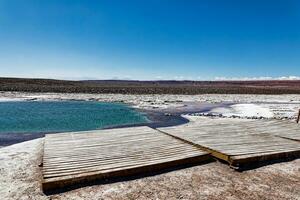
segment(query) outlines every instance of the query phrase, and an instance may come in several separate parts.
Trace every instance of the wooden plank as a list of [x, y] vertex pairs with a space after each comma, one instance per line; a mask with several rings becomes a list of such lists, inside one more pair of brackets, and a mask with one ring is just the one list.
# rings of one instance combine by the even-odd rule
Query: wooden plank
[[191, 122], [188, 124], [178, 126], [161, 128], [157, 129], [160, 131], [176, 138], [194, 145], [195, 146], [210, 153], [214, 156], [227, 162], [232, 165], [237, 165], [253, 162], [289, 156], [299, 156], [300, 152], [300, 143], [294, 140], [300, 136], [300, 127], [295, 123], [293, 123], [276, 120], [252, 120], [230, 119], [213, 119], [204, 117], [198, 122]]
[[155, 130], [148, 127], [136, 127], [132, 128], [128, 128], [105, 130], [101, 130], [71, 133], [53, 134], [49, 134], [45, 136], [43, 164], [43, 189], [45, 192], [78, 184], [106, 178], [120, 177], [143, 173], [150, 172], [168, 167], [191, 163], [200, 162], [210, 159], [209, 154], [191, 145]]

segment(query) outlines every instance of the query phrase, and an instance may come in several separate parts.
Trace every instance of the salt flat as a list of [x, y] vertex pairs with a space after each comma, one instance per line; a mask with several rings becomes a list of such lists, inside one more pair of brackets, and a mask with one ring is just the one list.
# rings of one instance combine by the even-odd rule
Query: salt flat
[[116, 94], [97, 94], [75, 93], [37, 93], [15, 92], [0, 92], [0, 100], [91, 100], [107, 102], [122, 102], [130, 104], [135, 107], [142, 108], [150, 109], [152, 108], [161, 109], [181, 106], [185, 104], [182, 102], [201, 102], [218, 103], [222, 102], [243, 103], [265, 104], [269, 105], [270, 104], [283, 104], [284, 106], [295, 105], [299, 108], [300, 102], [300, 94], [274, 95], [258, 95], [236, 94], [213, 94], [191, 95], [183, 95], [161, 94], [144, 95]]

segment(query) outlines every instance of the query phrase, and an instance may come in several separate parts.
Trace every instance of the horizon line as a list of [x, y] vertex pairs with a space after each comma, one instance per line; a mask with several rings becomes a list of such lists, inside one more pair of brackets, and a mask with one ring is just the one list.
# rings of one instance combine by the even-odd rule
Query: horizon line
[[233, 81], [246, 81], [244, 82], [253, 81], [300, 81], [300, 76], [292, 76], [272, 77], [248, 77], [234, 78], [220, 77], [216, 77], [213, 79], [161, 79], [138, 79], [118, 78], [111, 78], [107, 79], [95, 78], [79, 78], [53, 77], [27, 77], [7, 76], [1, 76], [0, 79], [28, 79], [35, 80], [33, 79], [44, 80], [50, 80], [71, 81], [122, 81], [126, 81], [131, 82], [129, 81], [146, 82], [172, 81], [183, 82], [220, 82], [224, 81], [228, 82]]

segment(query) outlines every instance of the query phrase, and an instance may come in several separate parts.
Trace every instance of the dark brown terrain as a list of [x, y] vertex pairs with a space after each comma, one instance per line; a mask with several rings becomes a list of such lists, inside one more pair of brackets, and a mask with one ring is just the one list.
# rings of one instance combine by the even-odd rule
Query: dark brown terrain
[[69, 93], [110, 93], [133, 94], [203, 94], [208, 93], [231, 94], [300, 94], [300, 80], [282, 81], [284, 80], [260, 81], [151, 81], [103, 80], [68, 81], [63, 80], [43, 79], [32, 79], [10, 78], [0, 78], [0, 91], [12, 91], [35, 92], [46, 92]]

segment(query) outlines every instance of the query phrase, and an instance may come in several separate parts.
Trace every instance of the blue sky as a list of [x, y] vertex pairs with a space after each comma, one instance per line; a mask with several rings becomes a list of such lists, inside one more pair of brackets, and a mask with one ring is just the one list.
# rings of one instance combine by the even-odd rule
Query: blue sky
[[142, 1], [138, 0], [110, 0], [104, 1], [80, 0], [0, 0], [0, 76], [19, 77], [32, 77], [74, 79], [139, 79], [143, 80], [164, 79], [214, 80], [218, 77], [234, 78], [272, 77], [293, 76], [300, 77], [300, 1], [296, 0], [161, 0]]

